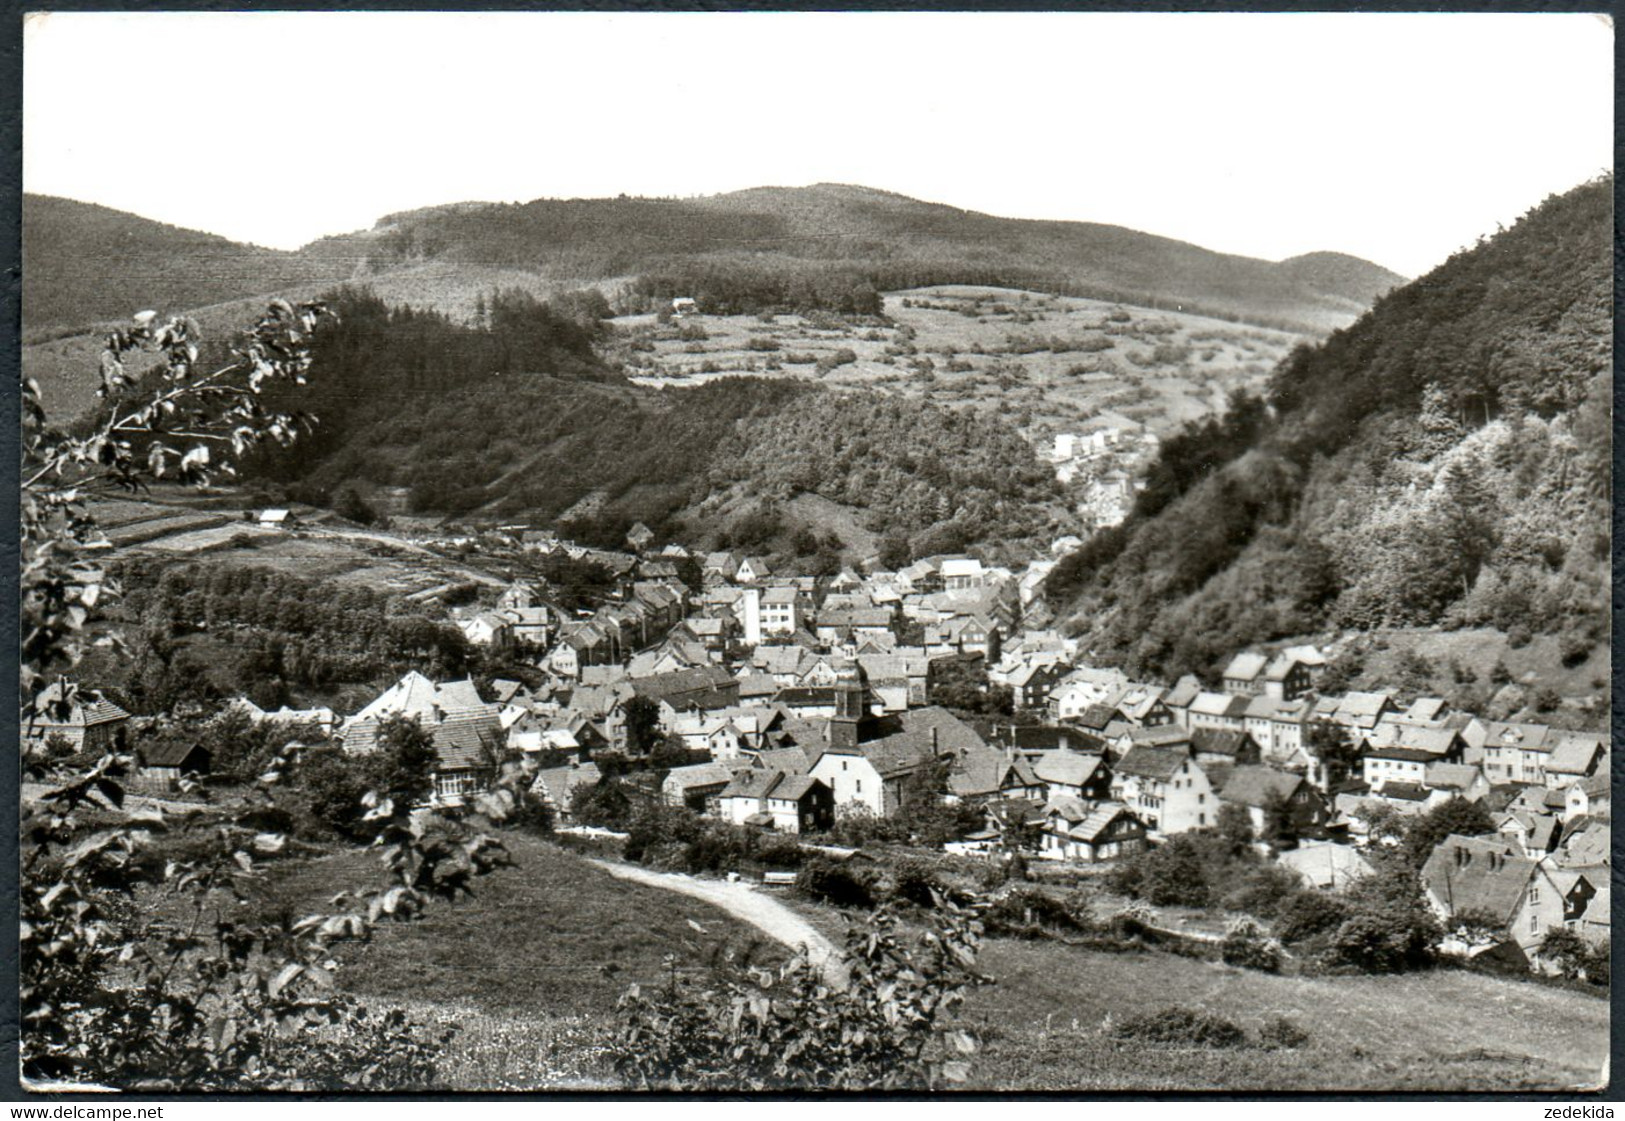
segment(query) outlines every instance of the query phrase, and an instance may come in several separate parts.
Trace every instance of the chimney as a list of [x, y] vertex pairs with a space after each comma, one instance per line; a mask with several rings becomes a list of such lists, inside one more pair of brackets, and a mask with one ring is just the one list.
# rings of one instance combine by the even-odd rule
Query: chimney
[[939, 741], [938, 729], [934, 726], [929, 729], [931, 750], [934, 757], [938, 753]]

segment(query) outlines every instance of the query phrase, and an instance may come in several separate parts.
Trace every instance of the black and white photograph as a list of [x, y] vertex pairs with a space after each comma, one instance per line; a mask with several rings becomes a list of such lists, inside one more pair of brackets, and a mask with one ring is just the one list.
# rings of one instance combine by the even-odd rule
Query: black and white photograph
[[1603, 1094], [1610, 1086], [1614, 28], [1603, 12], [30, 12], [22, 16], [18, 1047], [25, 1094], [460, 1094]]

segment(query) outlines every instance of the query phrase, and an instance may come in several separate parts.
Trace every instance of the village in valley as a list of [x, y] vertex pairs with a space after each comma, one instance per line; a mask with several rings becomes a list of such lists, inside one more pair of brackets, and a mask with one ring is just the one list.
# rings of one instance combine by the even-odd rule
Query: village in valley
[[[604, 578], [598, 607], [567, 609], [545, 578], [470, 586], [430, 589], [460, 602], [444, 609], [480, 666], [507, 668], [444, 681], [411, 670], [356, 710], [263, 708], [242, 696], [225, 708], [237, 718], [283, 729], [294, 750], [373, 754], [384, 721], [405, 717], [426, 731], [435, 750], [427, 807], [457, 813], [516, 775], [562, 833], [617, 837], [645, 806], [803, 843], [806, 852], [756, 870], [768, 885], [792, 885], [803, 857], [890, 859], [923, 846], [966, 863], [1097, 875], [1183, 835], [1226, 831], [1310, 890], [1340, 892], [1372, 871], [1371, 854], [1400, 843], [1406, 822], [1444, 807], [1470, 806], [1488, 816], [1490, 832], [1441, 836], [1420, 871], [1426, 899], [1446, 933], [1444, 951], [1542, 973], [1562, 968], [1542, 950], [1555, 930], [1594, 950], [1610, 940], [1608, 735], [1460, 712], [1438, 696], [1327, 689], [1328, 653], [1308, 643], [1237, 651], [1217, 680], [1146, 681], [1094, 661], [1058, 628], [1039, 591], [1053, 556], [1011, 570], [966, 554], [929, 556], [888, 572], [875, 557], [828, 577], [802, 576], [763, 556], [691, 551], [636, 524], [619, 551], [578, 546], [552, 531], [509, 527], [441, 539], [466, 563], [482, 550], [594, 566]], [[209, 750], [153, 731], [164, 719], [126, 712], [87, 683], [64, 715], [48, 692], [25, 717], [26, 736], [59, 759], [92, 758], [115, 744], [134, 753], [136, 789], [157, 798], [195, 799], [212, 781]], [[259, 531], [292, 538], [334, 531], [329, 514], [305, 524], [287, 508], [250, 514]], [[1217, 940], [1225, 927], [1200, 922], [1178, 935]], [[1062, 442], [1072, 463], [1088, 436]], [[1054, 543], [1058, 556], [1082, 542], [1071, 536]], [[1096, 455], [1116, 442], [1097, 431]]]
[[[1615, 245], [1612, 21], [1592, 15], [1067, 12], [446, 12], [30, 13], [23, 26], [27, 172], [20, 204], [20, 806], [17, 1093], [356, 1096], [367, 1094], [1054, 1095], [1597, 1095], [1610, 1081]], [[910, 58], [971, 62], [997, 96], [936, 91]], [[326, 95], [294, 109], [264, 74], [301, 74]], [[715, 144], [688, 106], [724, 106], [730, 144]], [[836, 57], [862, 82], [805, 80]], [[1075, 118], [1105, 104], [1103, 140]]]

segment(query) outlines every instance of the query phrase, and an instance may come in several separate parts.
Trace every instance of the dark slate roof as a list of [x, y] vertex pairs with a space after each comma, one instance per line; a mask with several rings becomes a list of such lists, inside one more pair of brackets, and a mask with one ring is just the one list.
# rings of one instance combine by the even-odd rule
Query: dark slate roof
[[630, 685], [638, 695], [658, 700], [693, 692], [714, 691], [737, 691], [737, 684], [729, 671], [725, 667], [708, 665], [673, 671], [630, 680]]
[[1377, 789], [1377, 794], [1383, 798], [1404, 801], [1422, 802], [1430, 796], [1430, 791], [1420, 784], [1407, 782], [1386, 782]]
[[143, 744], [138, 750], [139, 760], [147, 767], [182, 767], [196, 755], [201, 754], [201, 765], [207, 767], [211, 757], [209, 751], [200, 745], [169, 741], [155, 744]]
[[1498, 839], [1451, 835], [1437, 846], [1422, 869], [1422, 880], [1427, 889], [1455, 915], [1472, 910], [1484, 912], [1504, 923], [1511, 921], [1537, 864], [1521, 854], [1515, 845]]
[[1225, 756], [1233, 760], [1240, 754], [1244, 746], [1250, 739], [1246, 733], [1238, 730], [1229, 729], [1199, 728], [1190, 733], [1190, 739], [1193, 749], [1197, 752]]
[[1417, 748], [1399, 747], [1380, 747], [1367, 750], [1366, 757], [1378, 759], [1400, 761], [1430, 763], [1435, 761], [1440, 757], [1436, 753]]
[[1053, 750], [1041, 753], [1034, 762], [1033, 771], [1037, 779], [1046, 783], [1066, 786], [1081, 787], [1093, 779], [1103, 766], [1103, 757], [1065, 750]]
[[1286, 798], [1291, 796], [1305, 780], [1301, 776], [1287, 773], [1263, 766], [1237, 766], [1230, 771], [1219, 793], [1220, 800], [1251, 807], [1263, 808], [1274, 797]]
[[1131, 747], [1113, 768], [1119, 774], [1151, 778], [1167, 782], [1190, 757], [1185, 750], [1178, 748], [1136, 745]]

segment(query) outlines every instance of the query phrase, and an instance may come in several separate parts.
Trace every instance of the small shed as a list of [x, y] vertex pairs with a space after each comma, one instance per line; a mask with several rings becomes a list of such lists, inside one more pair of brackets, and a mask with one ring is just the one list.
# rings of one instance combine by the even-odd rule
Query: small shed
[[174, 791], [179, 789], [183, 779], [202, 777], [210, 772], [213, 755], [201, 745], [181, 742], [166, 742], [143, 745], [137, 749], [138, 768], [137, 785], [144, 789], [158, 791]]
[[296, 520], [291, 510], [282, 508], [268, 508], [260, 511], [257, 517], [257, 522], [261, 527], [281, 529], [289, 528], [296, 524]]

